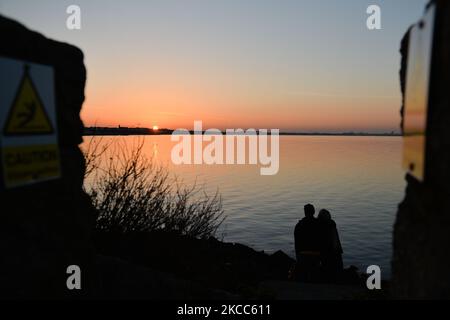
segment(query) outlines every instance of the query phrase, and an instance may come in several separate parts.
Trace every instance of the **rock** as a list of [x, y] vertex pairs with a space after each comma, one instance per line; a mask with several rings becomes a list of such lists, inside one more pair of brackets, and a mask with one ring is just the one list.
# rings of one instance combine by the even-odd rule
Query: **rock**
[[[88, 296], [94, 291], [93, 254], [91, 235], [96, 215], [89, 198], [82, 189], [85, 168], [83, 156], [78, 146], [82, 139], [82, 123], [79, 115], [84, 98], [86, 71], [81, 50], [71, 45], [49, 39], [38, 33], [30, 30], [17, 22], [0, 16], [0, 32], [2, 40], [0, 44], [0, 56], [52, 66], [54, 70], [55, 92], [59, 147], [62, 171], [61, 179], [1, 191], [0, 197], [2, 220], [0, 227], [0, 285], [9, 290], [1, 290], [8, 298], [17, 297], [75, 297]], [[81, 292], [66, 290], [66, 268], [73, 264], [81, 266], [83, 274], [83, 288]]]
[[[450, 186], [450, 96], [448, 92], [448, 86], [450, 82], [450, 2], [443, 0], [429, 1], [437, 5], [434, 54], [430, 79], [430, 96], [427, 123], [425, 181], [421, 183], [411, 176], [406, 177], [407, 185], [405, 198], [399, 206], [394, 231], [393, 254], [393, 270], [392, 293], [394, 298], [409, 299], [450, 298], [450, 246]], [[403, 62], [407, 59], [405, 55], [407, 51], [403, 48]], [[402, 46], [407, 46], [406, 38]], [[405, 76], [404, 70], [400, 75]]]
[[281, 252], [271, 256], [254, 250], [242, 244], [226, 243], [214, 240], [201, 240], [164, 232], [138, 233], [125, 234], [99, 231], [95, 236], [96, 247], [101, 254], [120, 258], [134, 264], [141, 265], [154, 270], [170, 273], [182, 279], [193, 281], [207, 287], [242, 294], [253, 294], [251, 288], [256, 288], [261, 281], [270, 279], [287, 280], [289, 269], [293, 260]]

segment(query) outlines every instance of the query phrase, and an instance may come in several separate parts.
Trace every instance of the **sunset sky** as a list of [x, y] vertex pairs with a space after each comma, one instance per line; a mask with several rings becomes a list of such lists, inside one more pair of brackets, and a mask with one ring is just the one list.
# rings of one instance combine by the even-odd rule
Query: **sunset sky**
[[[82, 117], [86, 125], [111, 126], [133, 126], [177, 128], [192, 128], [194, 120], [202, 120], [206, 128], [279, 128], [284, 131], [398, 131], [400, 105], [401, 101], [398, 76], [399, 62], [399, 43], [406, 29], [422, 15], [427, 0], [232, 0], [91, 1], [46, 1], [0, 0], [0, 12], [50, 37], [77, 45], [84, 51], [88, 75], [86, 99], [82, 112]], [[371, 4], [378, 4], [382, 11], [382, 30], [369, 31], [366, 27], [366, 8]], [[66, 7], [74, 3], [81, 7], [82, 30], [71, 30], [66, 29]]]

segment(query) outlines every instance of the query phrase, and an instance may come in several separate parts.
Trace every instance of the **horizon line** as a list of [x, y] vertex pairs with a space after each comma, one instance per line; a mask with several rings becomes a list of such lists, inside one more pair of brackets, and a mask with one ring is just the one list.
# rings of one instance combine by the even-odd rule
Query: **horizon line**
[[[345, 130], [341, 131], [323, 131], [319, 130], [315, 131], [310, 131], [280, 130], [279, 135], [318, 135], [331, 136], [336, 135], [359, 136], [402, 136], [402, 133], [398, 130], [389, 130], [377, 132], [369, 131], [350, 130], [350, 131]], [[91, 131], [89, 132], [84, 132], [84, 135], [91, 135], [98, 130], [102, 131], [106, 130], [110, 131], [110, 134], [119, 133], [118, 131], [122, 131], [122, 134], [139, 134], [143, 135], [147, 134], [152, 135], [164, 135], [171, 134], [176, 131], [175, 129], [165, 128], [160, 128], [157, 130], [147, 127], [127, 127], [119, 126], [115, 127], [103, 126], [85, 126], [83, 131]], [[183, 129], [188, 131], [191, 134], [204, 134], [207, 130], [197, 131], [190, 129]], [[258, 134], [260, 129], [249, 128], [245, 129], [241, 128], [235, 128], [234, 130], [240, 129], [245, 131], [249, 129], [254, 129]], [[226, 134], [226, 130], [231, 130], [229, 129], [222, 130], [218, 129], [222, 134]], [[269, 135], [271, 133], [271, 129], [265, 129]], [[128, 130], [136, 132], [125, 132]]]

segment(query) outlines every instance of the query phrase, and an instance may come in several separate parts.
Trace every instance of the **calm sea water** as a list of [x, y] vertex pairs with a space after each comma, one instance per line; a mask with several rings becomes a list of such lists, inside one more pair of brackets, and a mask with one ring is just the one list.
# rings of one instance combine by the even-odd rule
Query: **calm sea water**
[[[337, 224], [344, 250], [344, 265], [354, 265], [363, 270], [369, 265], [376, 264], [382, 268], [383, 277], [388, 278], [390, 274], [391, 245], [393, 225], [398, 204], [402, 199], [405, 186], [401, 164], [401, 137], [358, 137], [284, 136], [280, 137], [280, 169], [276, 176], [260, 176], [259, 166], [251, 165], [173, 165], [170, 159], [170, 152], [175, 143], [170, 141], [170, 136], [153, 136], [131, 137], [102, 137], [102, 143], [112, 140], [121, 140], [132, 148], [138, 138], [145, 141], [144, 152], [166, 166], [172, 173], [176, 174], [188, 184], [195, 182], [204, 184], [211, 193], [218, 189], [223, 198], [223, 204], [227, 218], [219, 232], [218, 236], [226, 241], [242, 243], [270, 253], [280, 249], [294, 258], [293, 232], [296, 222], [303, 217], [303, 206], [307, 203], [315, 204], [316, 209], [327, 208], [331, 213]], [[91, 138], [86, 136], [83, 148]]]

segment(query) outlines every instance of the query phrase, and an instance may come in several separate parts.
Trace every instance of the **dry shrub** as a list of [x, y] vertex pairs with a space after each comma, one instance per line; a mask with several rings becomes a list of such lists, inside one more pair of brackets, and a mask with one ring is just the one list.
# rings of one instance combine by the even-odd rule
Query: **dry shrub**
[[197, 185], [187, 186], [170, 175], [166, 167], [156, 165], [154, 161], [143, 154], [144, 139], [135, 140], [131, 147], [122, 141], [104, 143], [101, 138], [93, 137], [84, 152], [86, 161], [85, 187], [99, 213], [97, 224], [97, 229], [106, 231], [131, 232], [148, 232], [162, 230], [204, 239], [215, 235], [217, 230], [225, 218], [221, 198], [218, 192], [211, 196], [205, 192], [205, 188]]

